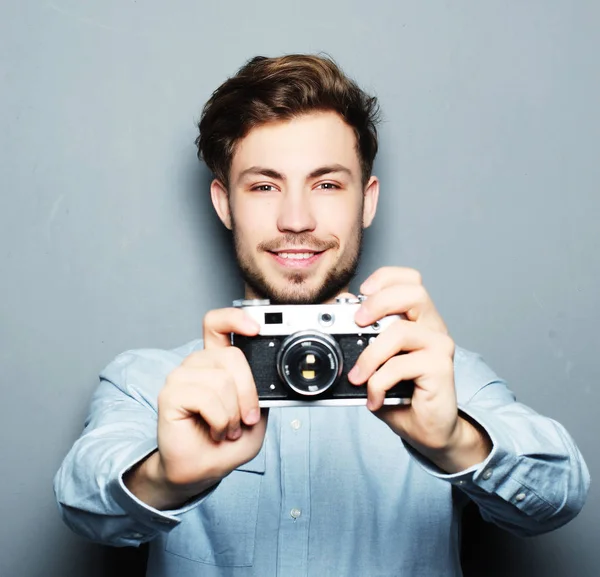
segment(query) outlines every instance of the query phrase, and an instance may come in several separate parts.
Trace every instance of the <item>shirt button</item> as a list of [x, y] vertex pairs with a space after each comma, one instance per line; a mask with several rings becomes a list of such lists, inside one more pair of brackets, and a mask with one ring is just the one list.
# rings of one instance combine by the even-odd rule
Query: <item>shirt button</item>
[[290, 514], [293, 519], [297, 519], [301, 514], [301, 510], [297, 508], [293, 508], [290, 512]]
[[485, 470], [482, 476], [483, 479], [486, 480], [490, 479], [492, 475], [493, 470], [491, 468], [486, 470]]
[[301, 426], [301, 421], [297, 419], [295, 419], [290, 422], [291, 426], [294, 430], [298, 430]]
[[517, 502], [521, 502], [526, 499], [526, 494], [522, 492], [516, 495], [515, 499]]

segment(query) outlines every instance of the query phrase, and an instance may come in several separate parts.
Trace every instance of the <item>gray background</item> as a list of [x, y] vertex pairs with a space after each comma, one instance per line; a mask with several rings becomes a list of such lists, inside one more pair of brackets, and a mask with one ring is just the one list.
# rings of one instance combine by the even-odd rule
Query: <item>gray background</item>
[[[99, 370], [122, 350], [145, 346], [172, 347], [199, 336], [203, 313], [241, 296], [241, 288], [207, 194], [208, 175], [194, 157], [195, 120], [211, 91], [250, 56], [326, 50], [363, 86], [379, 95], [385, 116], [376, 171], [384, 183], [379, 213], [367, 243], [360, 279], [382, 264], [407, 265], [421, 269], [428, 289], [460, 345], [478, 351], [509, 382], [521, 400], [565, 424], [586, 456], [593, 478], [598, 478], [599, 328], [599, 113], [600, 3], [593, 1], [432, 2], [380, 1], [231, 2], [88, 0], [2, 0], [0, 7], [0, 262], [1, 474], [0, 572], [1, 576], [88, 577], [115, 574], [132, 555], [84, 543], [60, 522], [52, 494], [52, 477], [79, 432]], [[471, 575], [598, 576], [600, 564], [598, 484], [594, 484], [585, 510], [571, 525], [541, 538], [518, 540], [487, 526], [467, 529], [467, 566]]]

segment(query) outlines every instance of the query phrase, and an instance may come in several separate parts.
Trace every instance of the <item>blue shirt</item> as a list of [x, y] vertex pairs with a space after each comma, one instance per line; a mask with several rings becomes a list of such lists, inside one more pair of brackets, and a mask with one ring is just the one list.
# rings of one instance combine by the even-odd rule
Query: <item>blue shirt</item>
[[589, 486], [589, 472], [574, 442], [560, 424], [515, 401], [515, 397], [479, 356], [457, 347], [455, 358], [455, 379], [459, 409], [482, 426], [492, 439], [493, 450], [484, 463], [457, 474], [445, 474], [413, 450], [364, 407], [307, 407], [271, 409], [264, 444], [256, 457], [227, 476], [212, 490], [177, 511], [158, 511], [138, 500], [123, 484], [124, 473], [156, 448], [157, 397], [167, 375], [192, 351], [203, 347], [199, 339], [174, 351], [142, 350], [123, 353], [102, 372], [83, 433], [65, 459], [55, 478], [55, 490], [63, 519], [72, 529], [94, 541], [121, 547], [151, 541], [147, 575], [151, 577], [390, 576], [430, 577], [460, 576], [459, 543], [461, 509], [469, 499], [477, 503], [484, 518], [518, 535], [533, 535], [554, 529], [572, 519], [583, 506]]

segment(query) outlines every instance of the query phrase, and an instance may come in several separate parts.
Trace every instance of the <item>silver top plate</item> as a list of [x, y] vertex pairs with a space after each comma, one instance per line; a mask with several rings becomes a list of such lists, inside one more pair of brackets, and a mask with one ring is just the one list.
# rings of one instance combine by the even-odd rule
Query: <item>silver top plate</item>
[[254, 300], [252, 304], [241, 306], [247, 314], [257, 322], [261, 328], [259, 335], [264, 336], [284, 336], [305, 330], [319, 331], [326, 334], [376, 335], [402, 316], [400, 315], [390, 315], [369, 326], [361, 327], [354, 322], [354, 317], [364, 299], [352, 299], [352, 302], [339, 302], [328, 304], [302, 305], [263, 305]]

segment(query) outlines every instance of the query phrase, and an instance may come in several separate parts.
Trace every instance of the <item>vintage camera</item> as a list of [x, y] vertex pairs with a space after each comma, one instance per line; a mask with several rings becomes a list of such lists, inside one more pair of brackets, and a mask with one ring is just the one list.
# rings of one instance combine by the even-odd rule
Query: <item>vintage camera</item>
[[[354, 365], [360, 354], [377, 335], [400, 316], [396, 315], [388, 316], [367, 327], [359, 327], [354, 321], [354, 316], [365, 297], [361, 295], [357, 298], [337, 298], [335, 304], [299, 305], [271, 305], [269, 300], [236, 300], [233, 305], [242, 309], [261, 326], [259, 334], [253, 337], [231, 334], [231, 343], [242, 350], [249, 363], [258, 391], [260, 407], [304, 405], [357, 405], [366, 404], [367, 384], [356, 386], [347, 381], [347, 374]], [[385, 405], [410, 405], [414, 385], [414, 381], [401, 381], [386, 393]]]

